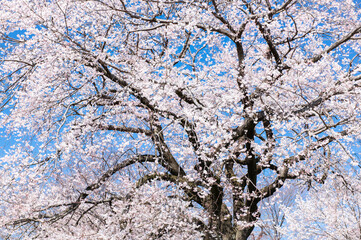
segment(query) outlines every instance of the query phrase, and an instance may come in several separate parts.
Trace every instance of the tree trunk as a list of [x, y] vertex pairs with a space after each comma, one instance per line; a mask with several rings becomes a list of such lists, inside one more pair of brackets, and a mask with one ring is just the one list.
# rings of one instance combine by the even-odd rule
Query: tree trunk
[[250, 235], [252, 232], [254, 228], [254, 226], [249, 226], [251, 227], [246, 227], [241, 229], [237, 227], [236, 236], [235, 240], [247, 240]]

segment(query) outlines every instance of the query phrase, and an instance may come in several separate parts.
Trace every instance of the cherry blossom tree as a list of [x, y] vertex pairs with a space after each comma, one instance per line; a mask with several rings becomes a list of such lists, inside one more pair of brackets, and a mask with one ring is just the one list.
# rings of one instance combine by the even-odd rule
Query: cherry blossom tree
[[1, 68], [1, 126], [13, 144], [0, 159], [0, 233], [6, 239], [233, 239], [241, 240], [249, 237], [262, 213], [258, 205], [282, 189], [284, 184], [304, 183], [310, 186], [324, 183], [342, 169], [359, 164], [353, 157], [354, 144], [360, 135], [361, 64], [361, 10], [352, 0], [75, 0], [2, 0], [0, 6]]
[[252, 233], [249, 238], [251, 240], [258, 240], [262, 239], [266, 240], [276, 240], [291, 239], [287, 237], [294, 233], [293, 231], [286, 232], [287, 230], [292, 228], [287, 224], [286, 217], [290, 219], [290, 214], [293, 213], [294, 208], [295, 204], [295, 200], [298, 196], [301, 200], [305, 191], [305, 187], [301, 182], [300, 186], [289, 182], [286, 182], [284, 186], [282, 186], [282, 191], [278, 191], [270, 197], [265, 199], [261, 202], [259, 206], [259, 210], [262, 214], [261, 218], [257, 221], [255, 225], [255, 229]]
[[312, 188], [306, 197], [298, 197], [296, 201], [296, 207], [288, 208], [283, 208], [288, 225], [279, 230], [292, 239], [345, 239], [361, 239], [361, 196], [359, 168], [357, 169], [347, 169], [354, 174], [344, 173], [343, 175], [335, 174], [327, 180], [325, 184]]

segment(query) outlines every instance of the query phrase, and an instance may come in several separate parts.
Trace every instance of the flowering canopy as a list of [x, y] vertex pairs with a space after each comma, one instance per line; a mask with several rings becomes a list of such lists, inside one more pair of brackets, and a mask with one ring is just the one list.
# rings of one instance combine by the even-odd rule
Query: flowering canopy
[[0, 7], [1, 67], [2, 125], [17, 143], [2, 157], [0, 165], [0, 188], [1, 234], [7, 238], [96, 239], [248, 239], [260, 214], [258, 203], [270, 197], [287, 182], [296, 180], [322, 184], [329, 176], [357, 163], [352, 157], [351, 143], [360, 136], [361, 70], [360, 60], [361, 12], [352, 0], [206, 0], [2, 0]]

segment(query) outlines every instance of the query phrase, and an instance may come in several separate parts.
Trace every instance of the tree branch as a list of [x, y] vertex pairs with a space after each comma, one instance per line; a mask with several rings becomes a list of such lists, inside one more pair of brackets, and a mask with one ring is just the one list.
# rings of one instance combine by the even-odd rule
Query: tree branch
[[97, 182], [90, 185], [84, 190], [88, 191], [92, 191], [99, 188], [99, 187], [113, 175], [120, 170], [136, 163], [153, 162], [155, 162], [158, 157], [154, 155], [138, 155], [140, 156], [133, 157], [119, 163], [107, 171], [99, 178]]
[[142, 133], [146, 135], [147, 136], [151, 136], [152, 134], [153, 133], [149, 130], [140, 128], [136, 128], [124, 126], [105, 125], [103, 125], [105, 124], [95, 124], [94, 127], [96, 127], [100, 129], [101, 130], [115, 131], [131, 133]]
[[329, 46], [329, 47], [324, 50], [319, 54], [310, 59], [314, 63], [318, 62], [321, 58], [322, 60], [323, 55], [332, 51], [341, 45], [349, 40], [355, 35], [361, 32], [361, 25], [359, 25], [349, 33], [347, 34], [343, 37]]
[[168, 181], [177, 184], [186, 184], [187, 186], [182, 185], [181, 187], [190, 198], [187, 200], [192, 200], [196, 202], [202, 206], [204, 206], [205, 202], [204, 199], [200, 198], [196, 191], [195, 192], [196, 188], [198, 192], [204, 192], [198, 186], [198, 184], [194, 182], [190, 181], [185, 177], [179, 176], [175, 176], [170, 174], [164, 173], [152, 173], [147, 175], [146, 175], [139, 179], [135, 186], [138, 187], [138, 188], [149, 182], [153, 181], [154, 180], [158, 180]]

